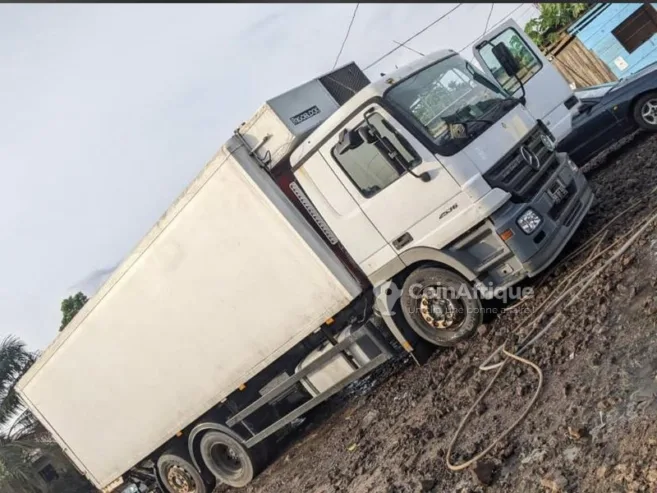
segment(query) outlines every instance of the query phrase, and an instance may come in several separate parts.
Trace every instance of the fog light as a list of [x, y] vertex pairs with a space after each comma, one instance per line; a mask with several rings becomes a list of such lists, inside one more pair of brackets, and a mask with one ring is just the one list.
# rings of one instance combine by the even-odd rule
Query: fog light
[[517, 220], [518, 226], [522, 229], [524, 233], [529, 234], [535, 231], [542, 221], [541, 217], [532, 209], [527, 209]]

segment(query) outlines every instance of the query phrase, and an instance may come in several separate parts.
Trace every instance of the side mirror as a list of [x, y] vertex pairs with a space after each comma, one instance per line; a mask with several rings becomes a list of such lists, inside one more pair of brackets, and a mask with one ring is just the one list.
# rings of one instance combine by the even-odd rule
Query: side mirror
[[521, 68], [519, 64], [507, 46], [503, 43], [499, 43], [492, 48], [492, 52], [499, 62], [502, 67], [507, 73], [510, 76], [515, 76], [519, 73]]
[[340, 135], [336, 148], [337, 153], [341, 155], [350, 150], [355, 149], [364, 143], [363, 138], [361, 137], [359, 132], [347, 129], [343, 129]]

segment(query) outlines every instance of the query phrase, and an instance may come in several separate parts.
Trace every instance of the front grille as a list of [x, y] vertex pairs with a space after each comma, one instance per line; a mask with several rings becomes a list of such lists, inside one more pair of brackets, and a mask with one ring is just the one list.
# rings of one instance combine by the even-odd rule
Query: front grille
[[368, 85], [370, 81], [364, 72], [353, 62], [337, 70], [319, 78], [320, 82], [340, 106], [347, 102], [354, 94]]
[[[541, 139], [542, 132], [537, 125], [520, 144], [503, 158], [492, 168], [485, 173], [484, 177], [491, 187], [499, 188], [511, 194], [517, 200], [526, 202], [535, 196], [548, 181], [557, 169], [559, 165], [554, 152], [550, 152], [545, 146]], [[537, 170], [527, 164], [521, 154], [520, 148], [524, 145], [535, 154], [540, 164]]]

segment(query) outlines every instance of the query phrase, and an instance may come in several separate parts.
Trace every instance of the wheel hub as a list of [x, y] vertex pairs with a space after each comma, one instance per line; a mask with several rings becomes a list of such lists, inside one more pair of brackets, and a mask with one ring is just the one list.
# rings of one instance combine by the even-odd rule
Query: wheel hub
[[657, 99], [651, 99], [645, 102], [641, 110], [641, 114], [643, 119], [649, 124], [653, 125], [657, 125]]
[[227, 451], [227, 457], [231, 460], [237, 463], [239, 463], [240, 462], [237, 454], [233, 448], [228, 448]]
[[240, 457], [237, 451], [233, 448], [223, 444], [212, 447], [211, 453], [215, 464], [230, 473], [237, 473], [242, 469], [243, 465]]
[[437, 291], [434, 287], [429, 287], [423, 291], [420, 303], [420, 312], [422, 317], [427, 324], [437, 329], [449, 329], [455, 324], [457, 308], [453, 300], [444, 298], [439, 298]]
[[196, 485], [194, 479], [187, 470], [177, 465], [172, 465], [167, 472], [167, 481], [170, 486], [174, 488], [177, 493], [194, 493], [196, 490]]

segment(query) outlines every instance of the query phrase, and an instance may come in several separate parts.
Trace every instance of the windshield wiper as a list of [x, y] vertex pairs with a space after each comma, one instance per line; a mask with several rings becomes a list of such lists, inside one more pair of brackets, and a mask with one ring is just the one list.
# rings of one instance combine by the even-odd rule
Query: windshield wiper
[[520, 103], [520, 99], [512, 96], [503, 98], [499, 99], [496, 99], [494, 105], [488, 110], [496, 109], [503, 105], [508, 104], [506, 103], [512, 102], [515, 104]]

